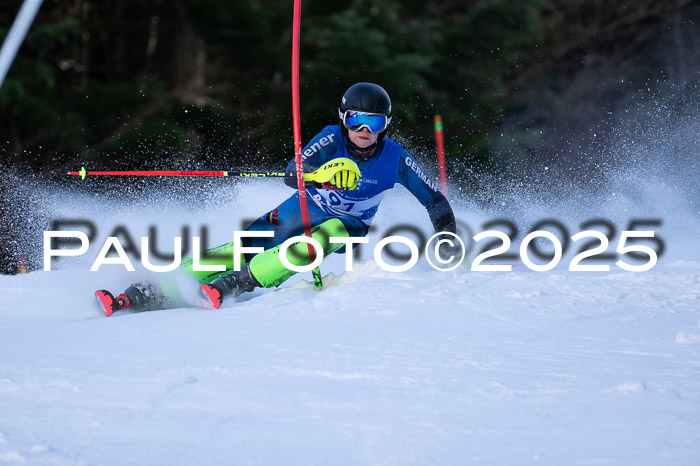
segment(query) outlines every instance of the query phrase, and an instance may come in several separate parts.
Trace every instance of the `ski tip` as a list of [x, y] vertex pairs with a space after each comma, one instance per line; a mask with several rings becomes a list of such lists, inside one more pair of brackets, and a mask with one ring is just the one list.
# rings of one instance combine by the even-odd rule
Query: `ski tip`
[[211, 306], [215, 309], [219, 309], [221, 307], [223, 300], [220, 291], [215, 287], [209, 284], [201, 285], [200, 289], [203, 296], [209, 304]]
[[99, 290], [95, 292], [95, 297], [98, 304], [104, 313], [107, 317], [111, 316], [116, 307], [115, 300], [113, 296], [109, 291], [105, 290]]

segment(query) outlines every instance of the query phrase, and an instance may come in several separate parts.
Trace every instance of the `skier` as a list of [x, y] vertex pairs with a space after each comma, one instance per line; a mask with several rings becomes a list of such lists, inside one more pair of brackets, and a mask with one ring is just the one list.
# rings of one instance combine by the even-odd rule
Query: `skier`
[[[310, 141], [302, 153], [305, 175], [312, 173], [317, 182], [306, 182], [309, 218], [313, 238], [322, 244], [324, 256], [345, 248], [343, 243], [330, 243], [329, 237], [365, 237], [385, 192], [399, 183], [408, 189], [426, 209], [436, 232], [456, 232], [455, 216], [447, 200], [407, 151], [386, 135], [392, 119], [391, 97], [377, 84], [363, 82], [352, 85], [344, 94], [338, 108], [339, 124], [327, 126]], [[304, 234], [298, 191], [277, 207], [259, 218], [248, 227], [246, 231], [273, 231], [275, 236], [243, 238], [243, 247], [261, 247], [265, 252], [241, 257], [242, 266], [239, 271], [198, 274], [192, 270], [191, 259], [182, 266], [199, 279], [203, 296], [217, 309], [226, 297], [239, 295], [257, 288], [278, 286], [295, 273], [282, 264], [279, 252], [280, 246], [286, 239]], [[164, 307], [169, 293], [152, 284], [134, 284], [115, 300], [103, 290], [95, 293], [107, 316], [115, 309], [149, 310]], [[307, 265], [311, 263], [306, 243], [301, 242], [288, 248], [287, 259], [296, 265]], [[288, 163], [285, 181], [290, 187], [297, 188], [295, 159]], [[207, 251], [208, 255], [227, 256], [234, 250], [232, 242]], [[459, 251], [443, 242], [441, 253], [454, 255]]]

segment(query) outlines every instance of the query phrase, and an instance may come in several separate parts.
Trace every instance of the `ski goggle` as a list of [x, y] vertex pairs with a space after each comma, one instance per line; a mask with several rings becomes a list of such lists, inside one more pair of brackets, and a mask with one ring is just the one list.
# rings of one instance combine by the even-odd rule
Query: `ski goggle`
[[364, 126], [372, 133], [378, 133], [384, 131], [388, 126], [390, 119], [386, 115], [378, 114], [365, 113], [351, 110], [347, 110], [340, 116], [345, 127], [353, 131], [360, 131]]

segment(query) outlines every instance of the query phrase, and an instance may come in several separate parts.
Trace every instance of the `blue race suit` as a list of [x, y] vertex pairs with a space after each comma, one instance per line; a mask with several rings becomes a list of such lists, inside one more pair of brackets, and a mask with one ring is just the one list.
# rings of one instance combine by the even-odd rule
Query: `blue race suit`
[[[392, 189], [397, 182], [405, 187], [426, 207], [436, 232], [444, 231], [455, 232], [456, 228], [454, 215], [447, 200], [407, 151], [390, 138], [384, 138], [373, 155], [365, 161], [359, 161], [350, 155], [345, 146], [340, 125], [329, 125], [314, 137], [303, 150], [302, 156], [306, 172], [311, 171], [336, 158], [347, 157], [357, 161], [362, 175], [355, 190], [332, 190], [312, 188], [307, 188], [308, 208], [311, 228], [333, 218], [337, 218], [342, 222], [350, 236], [366, 236], [386, 190]], [[275, 231], [274, 238], [244, 238], [244, 245], [261, 247], [268, 249], [280, 244], [288, 238], [304, 234], [299, 203], [299, 194], [295, 193], [276, 208], [262, 216], [246, 229], [253, 231]], [[294, 158], [289, 162], [286, 173], [296, 174]], [[296, 178], [288, 177], [293, 181], [288, 184], [296, 189]]]

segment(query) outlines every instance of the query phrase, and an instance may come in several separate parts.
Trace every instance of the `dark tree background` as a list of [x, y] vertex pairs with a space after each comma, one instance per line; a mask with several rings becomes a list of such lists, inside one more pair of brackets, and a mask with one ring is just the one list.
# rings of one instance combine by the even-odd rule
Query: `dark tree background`
[[[457, 182], [476, 170], [496, 177], [524, 173], [547, 164], [556, 172], [575, 179], [585, 167], [581, 157], [591, 145], [605, 143], [625, 109], [642, 93], [657, 94], [667, 89], [696, 89], [700, 78], [700, 2], [688, 0], [357, 0], [338, 2], [304, 0], [302, 7], [301, 77], [302, 137], [306, 141], [325, 125], [337, 122], [336, 109], [343, 91], [357, 80], [381, 83], [393, 97], [395, 117], [390, 134], [429, 161], [433, 150], [432, 117], [439, 112], [444, 120], [449, 175]], [[0, 157], [4, 171], [42, 176], [63, 175], [69, 169], [215, 169], [278, 168], [293, 156], [291, 117], [291, 52], [293, 0], [45, 0], [0, 90]], [[22, 2], [0, 0], [0, 40], [4, 40]], [[0, 183], [2, 223], [13, 189], [5, 178]], [[479, 184], [465, 183], [475, 193]]]
[[[443, 114], [450, 160], [467, 160], [497, 170], [515, 159], [523, 167], [540, 162], [560, 150], [553, 140], [564, 131], [572, 137], [599, 122], [633, 93], [660, 82], [680, 84], [698, 80], [700, 3], [687, 0], [490, 0], [434, 1], [357, 0], [346, 2], [319, 2], [303, 1], [302, 28], [302, 123], [305, 141], [326, 124], [336, 121], [338, 98], [351, 83], [363, 80], [381, 83], [393, 96], [396, 117], [393, 133], [419, 146], [430, 147], [433, 114]], [[183, 0], [45, 0], [0, 92], [0, 155], [5, 165], [38, 169], [88, 167], [97, 168], [204, 166], [218, 169], [251, 166], [277, 166], [292, 156], [290, 85], [292, 0], [207, 1]], [[22, 2], [0, 1], [0, 38], [4, 38]], [[511, 144], [505, 147], [500, 136], [506, 126]]]

